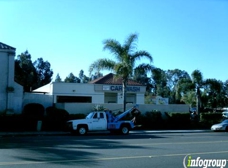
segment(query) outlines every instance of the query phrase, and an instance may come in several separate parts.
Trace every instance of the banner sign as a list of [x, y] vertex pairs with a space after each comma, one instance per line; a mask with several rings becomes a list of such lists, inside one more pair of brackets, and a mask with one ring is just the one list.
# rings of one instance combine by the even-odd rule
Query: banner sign
[[[112, 85], [109, 86], [105, 85], [103, 87], [104, 92], [105, 91], [122, 91], [122, 86]], [[127, 92], [140, 92], [140, 87], [138, 86], [127, 86], [127, 90], [126, 88]]]

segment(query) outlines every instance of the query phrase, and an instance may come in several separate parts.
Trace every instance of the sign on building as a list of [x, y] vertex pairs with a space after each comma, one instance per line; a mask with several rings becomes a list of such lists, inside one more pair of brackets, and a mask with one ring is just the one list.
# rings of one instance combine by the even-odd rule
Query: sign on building
[[[103, 91], [119, 91], [117, 92], [122, 91], [122, 89], [123, 87], [119, 85], [109, 85], [111, 86], [107, 85], [103, 85]], [[140, 92], [140, 87], [138, 86], [127, 86], [127, 91], [130, 92]]]
[[166, 105], [170, 104], [169, 103], [169, 99], [167, 98], [163, 98], [160, 96], [156, 96], [151, 98], [153, 104]]

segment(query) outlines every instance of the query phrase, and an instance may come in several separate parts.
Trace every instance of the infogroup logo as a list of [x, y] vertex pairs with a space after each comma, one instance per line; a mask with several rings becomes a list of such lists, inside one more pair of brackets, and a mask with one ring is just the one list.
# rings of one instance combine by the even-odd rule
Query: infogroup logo
[[220, 168], [225, 168], [227, 164], [228, 159], [203, 159], [199, 157], [198, 157], [194, 159], [193, 159], [191, 155], [186, 155], [183, 160], [183, 164], [184, 168], [188, 168], [195, 167], [202, 168], [200, 167], [205, 168], [215, 167]]

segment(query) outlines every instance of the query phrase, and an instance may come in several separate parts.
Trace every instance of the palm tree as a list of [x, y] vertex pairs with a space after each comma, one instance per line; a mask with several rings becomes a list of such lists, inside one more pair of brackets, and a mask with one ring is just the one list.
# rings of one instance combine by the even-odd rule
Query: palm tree
[[150, 64], [145, 64], [143, 63], [136, 66], [136, 61], [140, 60], [143, 57], [147, 58], [151, 63], [153, 60], [152, 56], [147, 52], [145, 51], [135, 51], [136, 49], [136, 41], [139, 35], [135, 34], [130, 34], [127, 38], [123, 45], [122, 45], [117, 41], [114, 39], [108, 39], [103, 42], [104, 46], [103, 49], [105, 50], [109, 50], [111, 54], [115, 57], [116, 60], [108, 59], [107, 58], [101, 59], [96, 60], [95, 62], [91, 64], [89, 69], [90, 75], [93, 71], [108, 70], [114, 71], [115, 75], [115, 78], [121, 78], [122, 80], [123, 92], [123, 109], [125, 112], [126, 108], [126, 89], [128, 81], [133, 75], [135, 70], [140, 69], [141, 69], [145, 72], [151, 71], [152, 69], [152, 65]]
[[201, 93], [200, 89], [201, 89], [204, 83], [203, 78], [203, 77], [202, 73], [198, 70], [194, 70], [191, 75], [193, 84], [195, 85], [196, 97], [196, 102], [198, 115], [200, 115], [201, 101]]
[[[176, 95], [181, 96], [182, 96], [181, 100], [185, 102], [188, 97], [188, 104], [194, 104], [194, 101], [196, 101], [196, 106], [198, 114], [199, 116], [200, 112], [200, 109], [202, 105], [201, 100], [201, 90], [199, 90], [203, 87], [204, 83], [203, 77], [202, 73], [198, 70], [194, 70], [191, 75], [191, 79], [185, 78], [179, 80], [176, 86]], [[191, 97], [194, 95], [195, 95], [195, 97]], [[192, 102], [189, 102], [190, 101]]]
[[185, 103], [186, 104], [188, 104], [191, 108], [196, 106], [196, 98], [195, 91], [189, 91], [181, 97], [181, 101]]

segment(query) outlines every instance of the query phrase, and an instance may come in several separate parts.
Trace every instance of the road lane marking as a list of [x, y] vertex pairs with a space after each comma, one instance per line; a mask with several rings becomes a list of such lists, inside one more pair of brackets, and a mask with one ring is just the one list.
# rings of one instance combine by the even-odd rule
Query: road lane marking
[[139, 146], [137, 145], [142, 146], [147, 146], [152, 145], [150, 146], [163, 145], [172, 145], [176, 144], [178, 145], [185, 144], [183, 145], [188, 144], [200, 144], [217, 143], [221, 144], [219, 143], [227, 143], [228, 141], [228, 140], [226, 141], [220, 140], [222, 141], [202, 141], [188, 142], [174, 142], [170, 143], [172, 142], [168, 143], [149, 143], [135, 144], [131, 144], [128, 146]]
[[[178, 142], [158, 143], [150, 142], [152, 143], [141, 143], [133, 144], [135, 143], [129, 144], [112, 144], [107, 147], [115, 147], [122, 146], [124, 145], [128, 147], [131, 146], [151, 146], [168, 145], [179, 145], [196, 144], [219, 144], [224, 143], [224, 144], [228, 143], [228, 139], [227, 141], [220, 140], [222, 141], [203, 141], [185, 142]], [[82, 149], [90, 148], [92, 147], [88, 144], [72, 144], [70, 145], [60, 145], [52, 146], [36, 147], [32, 146], [30, 147], [28, 146], [23, 148], [26, 149], [38, 149], [36, 148], [42, 149], [46, 149], [44, 148], [50, 149], [54, 149], [52, 148], [59, 149], [63, 149], [67, 147], [69, 151], [69, 147], [73, 148], [78, 150], [77, 148]], [[106, 147], [105, 145], [104, 148]], [[21, 149], [23, 149], [22, 147]]]
[[[208, 144], [213, 143], [211, 144], [216, 143], [218, 144], [225, 143], [223, 144], [228, 143], [228, 139], [227, 141], [203, 141], [187, 142], [180, 142], [164, 143], [156, 143], [150, 142], [152, 143], [144, 143], [130, 144], [126, 144], [127, 147], [132, 146], [141, 146], [139, 147], [146, 146], [151, 146], [168, 145], [179, 145], [196, 144]], [[82, 144], [84, 145], [80, 144], [74, 144], [72, 145], [58, 145], [53, 148], [58, 149], [63, 149], [67, 147], [69, 151], [70, 150], [74, 150], [90, 148], [92, 147], [90, 145]], [[111, 147], [115, 148], [114, 147], [122, 146], [125, 144], [119, 144], [121, 145], [115, 144], [113, 144], [108, 146], [109, 148]], [[51, 147], [47, 146], [48, 147], [36, 147], [37, 150], [37, 148], [46, 149], [44, 148], [49, 149], [53, 149], [52, 145]], [[33, 149], [33, 147], [31, 148], [26, 148], [29, 149]], [[104, 146], [104, 150], [105, 148], [107, 146]], [[69, 149], [70, 148], [72, 149]]]
[[135, 159], [150, 158], [167, 157], [185, 156], [188, 155], [200, 155], [217, 154], [221, 154], [228, 153], [228, 151], [214, 151], [212, 152], [204, 152], [188, 153], [172, 154], [154, 155], [135, 156], [128, 156], [118, 157], [100, 158], [79, 159], [67, 160], [59, 160], [41, 161], [26, 161], [8, 162], [0, 162], [0, 166], [18, 165], [22, 165], [37, 164], [54, 163], [58, 163], [73, 162], [94, 161], [107, 161], [116, 160], [131, 159]]

